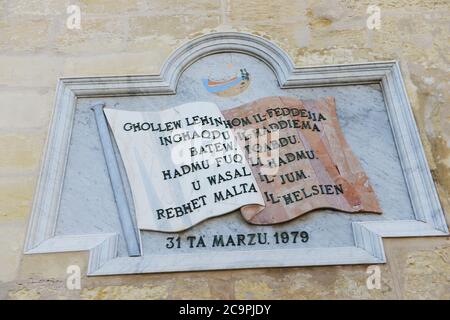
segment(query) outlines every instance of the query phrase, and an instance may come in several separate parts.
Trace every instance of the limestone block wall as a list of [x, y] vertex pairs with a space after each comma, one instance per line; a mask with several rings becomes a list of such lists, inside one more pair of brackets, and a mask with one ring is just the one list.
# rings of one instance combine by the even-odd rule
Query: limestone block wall
[[[22, 249], [29, 212], [51, 114], [56, 84], [58, 77], [157, 73], [167, 55], [182, 43], [196, 36], [216, 31], [246, 31], [268, 38], [287, 51], [298, 66], [361, 62], [381, 60], [399, 60], [428, 161], [448, 220], [450, 209], [450, 114], [449, 49], [450, 5], [448, 0], [276, 0], [194, 0], [190, 1], [170, 0], [2, 0], [0, 4], [0, 299], [45, 298], [99, 299], [138, 298], [164, 299], [171, 298], [289, 298], [293, 299], [316, 298], [450, 298], [450, 238], [385, 239], [388, 263], [381, 266], [382, 285], [380, 290], [368, 290], [366, 286], [366, 266], [348, 266], [247, 270], [82, 278], [80, 291], [66, 289], [66, 266], [77, 263], [85, 271], [87, 260], [86, 253], [54, 254], [23, 256]], [[67, 29], [68, 5], [78, 5], [81, 11], [81, 29]], [[376, 4], [381, 10], [380, 29], [370, 30], [367, 26], [367, 7]]]

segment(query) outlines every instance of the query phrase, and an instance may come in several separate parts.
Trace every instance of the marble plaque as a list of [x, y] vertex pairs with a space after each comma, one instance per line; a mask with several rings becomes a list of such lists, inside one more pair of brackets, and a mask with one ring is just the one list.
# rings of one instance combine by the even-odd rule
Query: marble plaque
[[[386, 263], [382, 237], [446, 236], [448, 229], [422, 147], [403, 83], [399, 64], [395, 61], [296, 68], [287, 53], [266, 39], [245, 33], [225, 32], [205, 35], [187, 42], [170, 55], [158, 75], [125, 75], [60, 79], [55, 97], [55, 108], [32, 210], [24, 250], [27, 255], [54, 252], [89, 251], [86, 274], [99, 275], [251, 268]], [[251, 156], [244, 145], [240, 145], [266, 206], [261, 212], [240, 212], [240, 203], [228, 208], [232, 212], [209, 211], [200, 218], [167, 228], [142, 228], [140, 215], [156, 209], [153, 202], [146, 207], [134, 202], [133, 175], [126, 166], [137, 161], [125, 158], [133, 153], [122, 151], [131, 146], [132, 140], [116, 141], [113, 133], [99, 125], [97, 106], [103, 106], [111, 112], [159, 113], [184, 105], [186, 113], [207, 111], [199, 101], [214, 104], [232, 125], [231, 129], [240, 144], [239, 130], [247, 131], [249, 125], [235, 119], [249, 118], [255, 128], [290, 126], [268, 134], [268, 141], [272, 147], [271, 137], [284, 147], [272, 150], [279, 171], [270, 166], [253, 166]], [[153, 190], [149, 198], [158, 193], [176, 202], [183, 199], [189, 182], [170, 195], [156, 177], [169, 163], [162, 163], [160, 168], [146, 163]], [[206, 184], [204, 192], [215, 191]], [[275, 104], [281, 109], [270, 111]], [[105, 142], [110, 141], [111, 147], [105, 148]], [[270, 162], [272, 152], [264, 159]]]

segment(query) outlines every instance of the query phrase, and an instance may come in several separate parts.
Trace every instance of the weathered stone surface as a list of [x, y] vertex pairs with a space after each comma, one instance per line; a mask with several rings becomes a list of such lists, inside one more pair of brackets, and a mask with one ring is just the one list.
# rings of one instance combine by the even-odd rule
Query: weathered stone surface
[[82, 18], [80, 22], [80, 29], [67, 29], [64, 24], [56, 33], [54, 46], [56, 51], [72, 55], [76, 55], [82, 53], [102, 53], [121, 52], [125, 49], [126, 43], [126, 36], [127, 24], [126, 20], [116, 17], [108, 17], [104, 18], [97, 17], [95, 18]]
[[73, 57], [66, 60], [64, 67], [64, 73], [68, 75], [83, 74], [88, 74], [100, 76], [115, 75], [121, 74], [123, 69], [124, 70], [123, 74], [151, 74], [159, 71], [158, 67], [153, 65], [153, 61], [159, 61], [163, 59], [158, 54], [146, 53], [129, 53], [127, 54], [109, 54], [99, 55], [93, 58]]
[[65, 281], [59, 279], [51, 278], [45, 279], [32, 279], [27, 282], [18, 281], [14, 287], [10, 288], [9, 292], [3, 299], [20, 300], [25, 300], [40, 299], [45, 300], [50, 299], [55, 300], [80, 299], [79, 290], [68, 290], [66, 287]]
[[119, 286], [107, 286], [83, 289], [80, 294], [80, 298], [84, 299], [109, 300], [119, 299], [124, 300], [128, 299], [132, 300], [137, 299], [168, 299], [168, 287], [163, 285], [143, 285], [142, 287], [134, 286], [121, 285]]
[[142, 37], [155, 36], [159, 34], [159, 30], [166, 30], [165, 34], [174, 38], [183, 39], [202, 30], [219, 24], [219, 17], [215, 15], [200, 17], [196, 15], [181, 14], [179, 15], [168, 16], [166, 15], [145, 17], [145, 16], [132, 17], [129, 22], [129, 27], [130, 27], [128, 35], [129, 39], [134, 39]]
[[[49, 39], [50, 21], [44, 17], [35, 17], [22, 16], [14, 18], [0, 20], [0, 34], [2, 35], [0, 38], [0, 51], [17, 52], [25, 51], [28, 52], [34, 52], [46, 48], [49, 43]], [[33, 37], [29, 36], [33, 33]]]
[[234, 299], [234, 283], [231, 278], [227, 274], [226, 272], [222, 273], [217, 273], [220, 275], [224, 274], [226, 276], [220, 277], [216, 277], [212, 276], [208, 277], [208, 284], [211, 296], [211, 298], [222, 300]]
[[8, 16], [17, 16], [21, 15], [34, 16], [46, 16], [59, 14], [66, 13], [66, 9], [70, 2], [71, 1], [65, 0], [48, 0], [44, 2], [37, 0], [16, 0], [14, 1], [9, 1], [6, 7]]
[[[20, 218], [12, 219], [5, 219], [3, 215], [0, 219], [0, 262], [1, 260], [0, 269], [0, 290], [3, 285], [3, 282], [12, 281], [17, 277], [19, 264], [20, 262], [22, 250], [22, 244], [26, 227], [26, 223], [24, 219]], [[0, 190], [0, 196], [2, 193]], [[2, 208], [1, 203], [0, 208]]]
[[[20, 267], [18, 271], [17, 278], [25, 281], [28, 279], [57, 279], [62, 282], [65, 288], [65, 279], [72, 273], [68, 273], [68, 267], [72, 266], [76, 266], [80, 268], [81, 276], [87, 271], [87, 252], [65, 252], [63, 253], [51, 253], [43, 255], [26, 255], [22, 257]], [[89, 284], [84, 278], [81, 283], [83, 288], [87, 287]], [[73, 272], [70, 268], [69, 272]]]
[[274, 291], [271, 287], [270, 283], [266, 280], [261, 279], [245, 279], [237, 280], [235, 284], [235, 299], [269, 299], [274, 296]]
[[210, 290], [208, 282], [205, 278], [195, 276], [191, 278], [177, 278], [175, 282], [171, 291], [170, 298], [173, 299], [185, 299], [188, 297], [193, 297], [191, 299], [212, 299], [213, 297]]
[[381, 285], [380, 289], [368, 289], [366, 282], [369, 275], [365, 266], [297, 268], [265, 270], [257, 270], [256, 272], [244, 271], [240, 274], [236, 275], [235, 290], [235, 297], [238, 299], [331, 299], [335, 298], [350, 299], [383, 299], [396, 298], [396, 293], [394, 289], [394, 283], [387, 266], [380, 265], [381, 279]]
[[0, 127], [3, 130], [26, 130], [35, 129], [45, 131], [50, 120], [51, 108], [53, 104], [54, 93], [50, 89], [38, 90], [21, 90], [5, 89], [0, 91], [0, 95], [2, 100], [2, 115], [0, 118]]
[[450, 247], [449, 245], [430, 251], [416, 251], [412, 252], [407, 255], [405, 275], [404, 285], [405, 291], [403, 296], [407, 299], [450, 299]]
[[41, 295], [38, 290], [34, 289], [30, 289], [24, 288], [14, 292], [10, 292], [9, 295], [10, 298], [16, 300], [33, 300], [40, 299], [41, 297]]
[[24, 176], [15, 178], [12, 177], [0, 178], [0, 221], [16, 219], [21, 219], [27, 216], [31, 206], [31, 198], [32, 198], [35, 181], [35, 177], [31, 176]]
[[32, 133], [12, 133], [0, 134], [0, 148], [2, 151], [0, 154], [0, 174], [5, 171], [14, 169], [20, 172], [25, 170], [36, 169], [38, 163], [40, 159], [41, 154], [45, 141], [45, 137], [46, 133], [41, 131], [35, 131]]
[[81, 10], [86, 14], [99, 14], [106, 15], [110, 14], [114, 15], [118, 15], [135, 12], [141, 9], [142, 5], [139, 4], [143, 1], [135, 0], [120, 0], [112, 2], [105, 0], [81, 0], [80, 3]]
[[169, 14], [186, 13], [195, 13], [197, 14], [203, 12], [218, 11], [221, 7], [221, 0], [202, 0], [186, 2], [181, 5], [179, 0], [169, 0], [165, 1], [145, 1], [146, 9], [146, 13], [155, 15], [163, 13]]
[[446, 238], [431, 238], [426, 241], [422, 239], [411, 239], [407, 242], [402, 242], [391, 239], [385, 241], [388, 262], [389, 262], [390, 271], [393, 275], [399, 296], [404, 299], [450, 299], [450, 261], [449, 257], [450, 253], [449, 238]]
[[409, 253], [406, 261], [405, 288], [405, 299], [450, 299], [450, 262], [449, 258], [450, 250], [450, 246], [446, 246], [430, 251], [416, 251]]
[[[56, 87], [57, 79], [62, 76], [62, 66], [63, 59], [59, 57], [44, 55], [13, 55], [0, 55], [0, 70], [3, 70], [0, 74], [0, 86], [8, 87], [37, 88], [52, 88], [52, 90]], [[43, 108], [47, 108], [52, 106], [38, 106]]]

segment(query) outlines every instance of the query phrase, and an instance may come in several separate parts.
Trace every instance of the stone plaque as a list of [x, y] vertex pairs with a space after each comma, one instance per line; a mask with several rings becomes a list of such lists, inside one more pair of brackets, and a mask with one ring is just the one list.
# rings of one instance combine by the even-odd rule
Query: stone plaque
[[[183, 45], [168, 57], [159, 75], [71, 78], [59, 80], [54, 113], [27, 234], [25, 253], [32, 254], [88, 250], [89, 254], [88, 275], [95, 275], [200, 270], [375, 263], [386, 262], [381, 237], [429, 236], [448, 235], [448, 230], [417, 132], [402, 80], [399, 65], [395, 62], [380, 62], [346, 65], [296, 68], [284, 51], [265, 39], [244, 33], [215, 33], [195, 39]], [[234, 153], [245, 157], [245, 162], [184, 174], [181, 165], [168, 156], [173, 147], [160, 142], [175, 136], [163, 124], [198, 116], [214, 114], [228, 121], [236, 143]], [[125, 123], [147, 123], [148, 130], [132, 132], [123, 131]], [[255, 192], [229, 191], [241, 183], [255, 183]], [[209, 195], [203, 212], [199, 206], [203, 194]], [[190, 202], [189, 215], [177, 208]], [[215, 196], [221, 189], [224, 199], [215, 204]], [[255, 131], [257, 138], [259, 146], [246, 144], [256, 138]], [[208, 182], [214, 176], [224, 184]], [[197, 179], [202, 184], [199, 191], [195, 187]]]

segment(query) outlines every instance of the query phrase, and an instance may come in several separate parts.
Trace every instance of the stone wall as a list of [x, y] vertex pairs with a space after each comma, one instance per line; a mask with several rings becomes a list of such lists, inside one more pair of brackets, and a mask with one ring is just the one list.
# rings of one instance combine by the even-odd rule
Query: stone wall
[[[0, 7], [0, 298], [83, 298], [87, 299], [146, 298], [374, 298], [450, 298], [450, 238], [386, 239], [385, 244], [388, 263], [381, 266], [382, 286], [380, 290], [368, 290], [366, 286], [366, 266], [350, 266], [246, 270], [110, 277], [82, 278], [82, 290], [66, 290], [66, 266], [77, 263], [85, 270], [87, 253], [22, 256], [22, 249], [25, 231], [52, 109], [56, 84], [58, 77], [157, 73], [167, 55], [182, 43], [196, 36], [215, 31], [246, 31], [268, 38], [286, 50], [298, 66], [389, 60], [399, 60], [424, 147], [448, 221], [450, 209], [450, 85], [449, 81], [450, 7], [448, 0], [305, 0], [198, 0], [192, 1], [170, 0], [46, 0], [2, 0]], [[80, 5], [81, 11], [81, 30], [70, 30], [66, 26], [68, 4]], [[381, 10], [381, 29], [369, 30], [366, 25], [368, 5], [378, 5]]]

